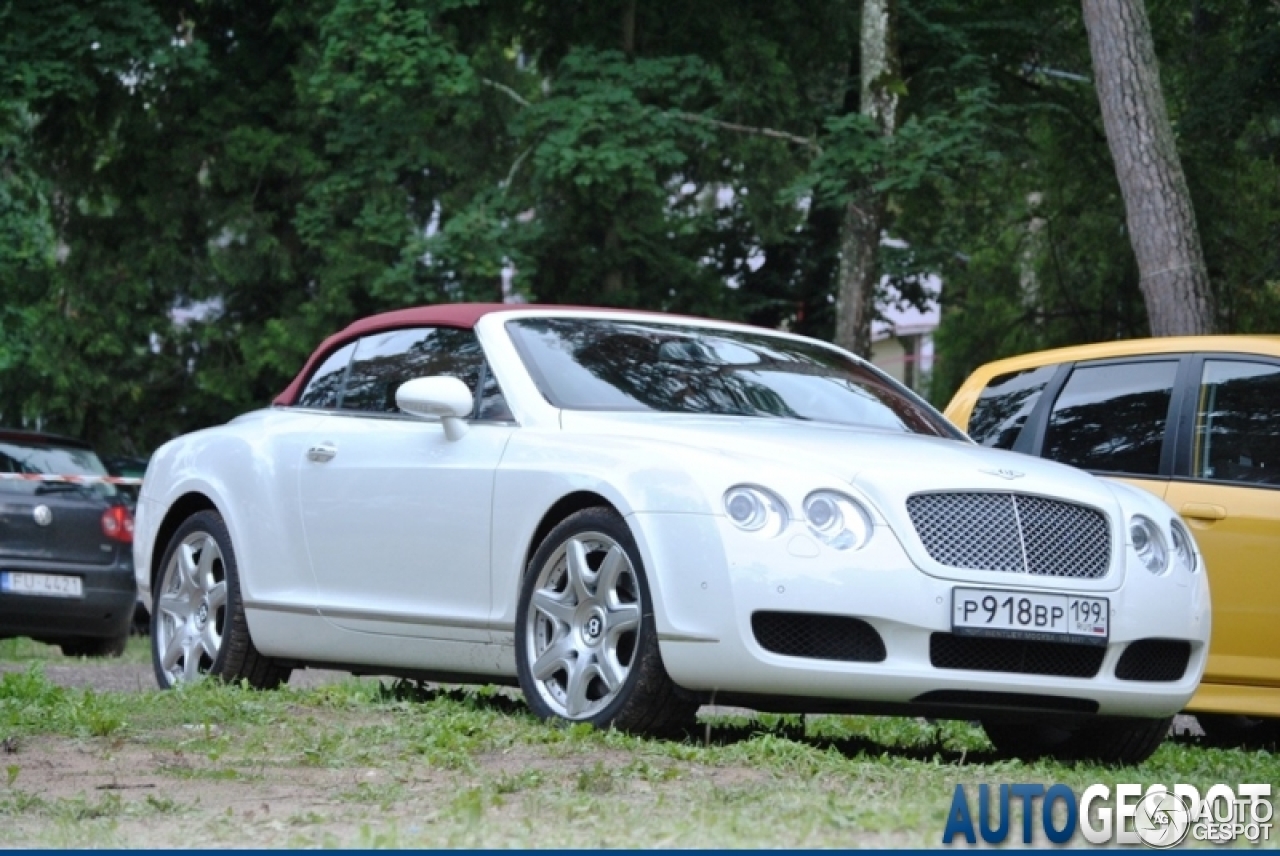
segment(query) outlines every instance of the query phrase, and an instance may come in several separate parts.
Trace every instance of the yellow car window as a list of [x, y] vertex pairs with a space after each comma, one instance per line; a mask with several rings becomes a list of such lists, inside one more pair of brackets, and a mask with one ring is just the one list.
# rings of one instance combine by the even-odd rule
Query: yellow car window
[[1193, 476], [1216, 481], [1280, 485], [1280, 366], [1255, 362], [1228, 360], [1206, 360], [1202, 376], [1195, 432]]
[[1011, 450], [1046, 385], [1057, 370], [1056, 364], [1038, 368], [1010, 373], [993, 378], [978, 398], [968, 425], [968, 432], [971, 438], [982, 445]]
[[1051, 459], [1089, 470], [1140, 475], [1158, 475], [1173, 385], [1178, 365], [1175, 360], [1076, 367], [1052, 409], [1042, 455]]

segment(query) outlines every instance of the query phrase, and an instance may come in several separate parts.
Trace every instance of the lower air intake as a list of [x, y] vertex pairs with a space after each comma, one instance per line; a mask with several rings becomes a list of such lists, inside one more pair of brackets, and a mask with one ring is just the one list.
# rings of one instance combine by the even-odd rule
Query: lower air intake
[[759, 645], [767, 651], [787, 656], [826, 660], [853, 662], [880, 662], [886, 659], [885, 645], [877, 631], [866, 621], [848, 616], [802, 613], [765, 611], [752, 614], [752, 630]]
[[1029, 640], [960, 636], [948, 633], [932, 633], [930, 639], [930, 661], [935, 668], [1044, 675], [1067, 677], [1090, 678], [1097, 675], [1106, 653], [1106, 646], [1099, 646]]
[[1142, 639], [1129, 644], [1118, 661], [1115, 673], [1118, 680], [1148, 682], [1172, 682], [1180, 680], [1185, 673], [1191, 653], [1191, 644], [1186, 640]]

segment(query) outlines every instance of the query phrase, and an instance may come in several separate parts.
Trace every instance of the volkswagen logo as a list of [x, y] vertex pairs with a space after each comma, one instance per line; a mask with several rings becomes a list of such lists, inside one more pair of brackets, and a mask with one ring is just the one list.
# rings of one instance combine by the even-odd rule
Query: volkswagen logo
[[32, 515], [35, 523], [40, 526], [48, 526], [52, 523], [53, 517], [51, 509], [46, 505], [41, 504], [36, 506], [33, 510]]

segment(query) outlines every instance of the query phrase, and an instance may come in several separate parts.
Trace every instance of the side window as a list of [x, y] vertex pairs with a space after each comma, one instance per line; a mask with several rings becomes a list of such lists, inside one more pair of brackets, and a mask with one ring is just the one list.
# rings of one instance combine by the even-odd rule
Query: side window
[[484, 421], [513, 421], [514, 417], [507, 404], [496, 378], [486, 365], [483, 384], [479, 398], [479, 404], [474, 418]]
[[310, 408], [335, 409], [340, 406], [343, 383], [350, 359], [355, 348], [355, 344], [349, 344], [336, 351], [326, 359], [314, 373], [297, 400], [297, 406]]
[[1176, 360], [1076, 367], [1052, 408], [1042, 456], [1085, 469], [1140, 475], [1157, 475], [1174, 382], [1178, 365]]
[[484, 382], [477, 418], [498, 418], [486, 415], [485, 410], [506, 410], [496, 383], [487, 370], [482, 350], [473, 331], [442, 327], [399, 330], [365, 336], [357, 342], [341, 404], [342, 409], [378, 413], [399, 413], [395, 398], [396, 389], [405, 381], [419, 377], [445, 375], [459, 378], [474, 392]]
[[1193, 443], [1193, 476], [1217, 481], [1280, 485], [1280, 366], [1253, 362], [1206, 359], [1200, 385]]
[[1012, 449], [1027, 419], [1039, 400], [1046, 385], [1059, 367], [1052, 365], [1029, 370], [1004, 374], [993, 378], [980, 395], [971, 415], [968, 432], [973, 440], [985, 446], [1003, 449]]

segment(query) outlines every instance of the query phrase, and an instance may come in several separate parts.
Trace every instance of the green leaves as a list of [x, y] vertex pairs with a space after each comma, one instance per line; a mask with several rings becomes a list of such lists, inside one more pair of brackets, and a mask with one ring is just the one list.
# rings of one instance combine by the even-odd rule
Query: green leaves
[[[824, 0], [783, 3], [637, 4], [629, 43], [617, 6], [480, 0], [164, 3], [153, 0], [14, 0], [0, 14], [0, 419], [83, 435], [106, 450], [147, 451], [169, 437], [268, 402], [322, 337], [359, 316], [414, 303], [514, 296], [549, 302], [602, 303], [706, 313], [830, 336], [839, 211], [867, 191], [888, 196], [889, 233], [909, 249], [882, 249], [883, 268], [903, 285], [941, 273], [947, 302], [938, 398], [976, 361], [1015, 349], [1145, 331], [1106, 139], [1101, 134], [1078, 3], [898, 0], [901, 72], [877, 84], [899, 95], [903, 118], [889, 138], [858, 115], [858, 7]], [[1280, 214], [1262, 189], [1276, 183], [1276, 11], [1244, 0], [1202, 0], [1197, 16], [1153, 6], [1153, 24], [1208, 259], [1229, 328], [1273, 328], [1280, 317]]]

